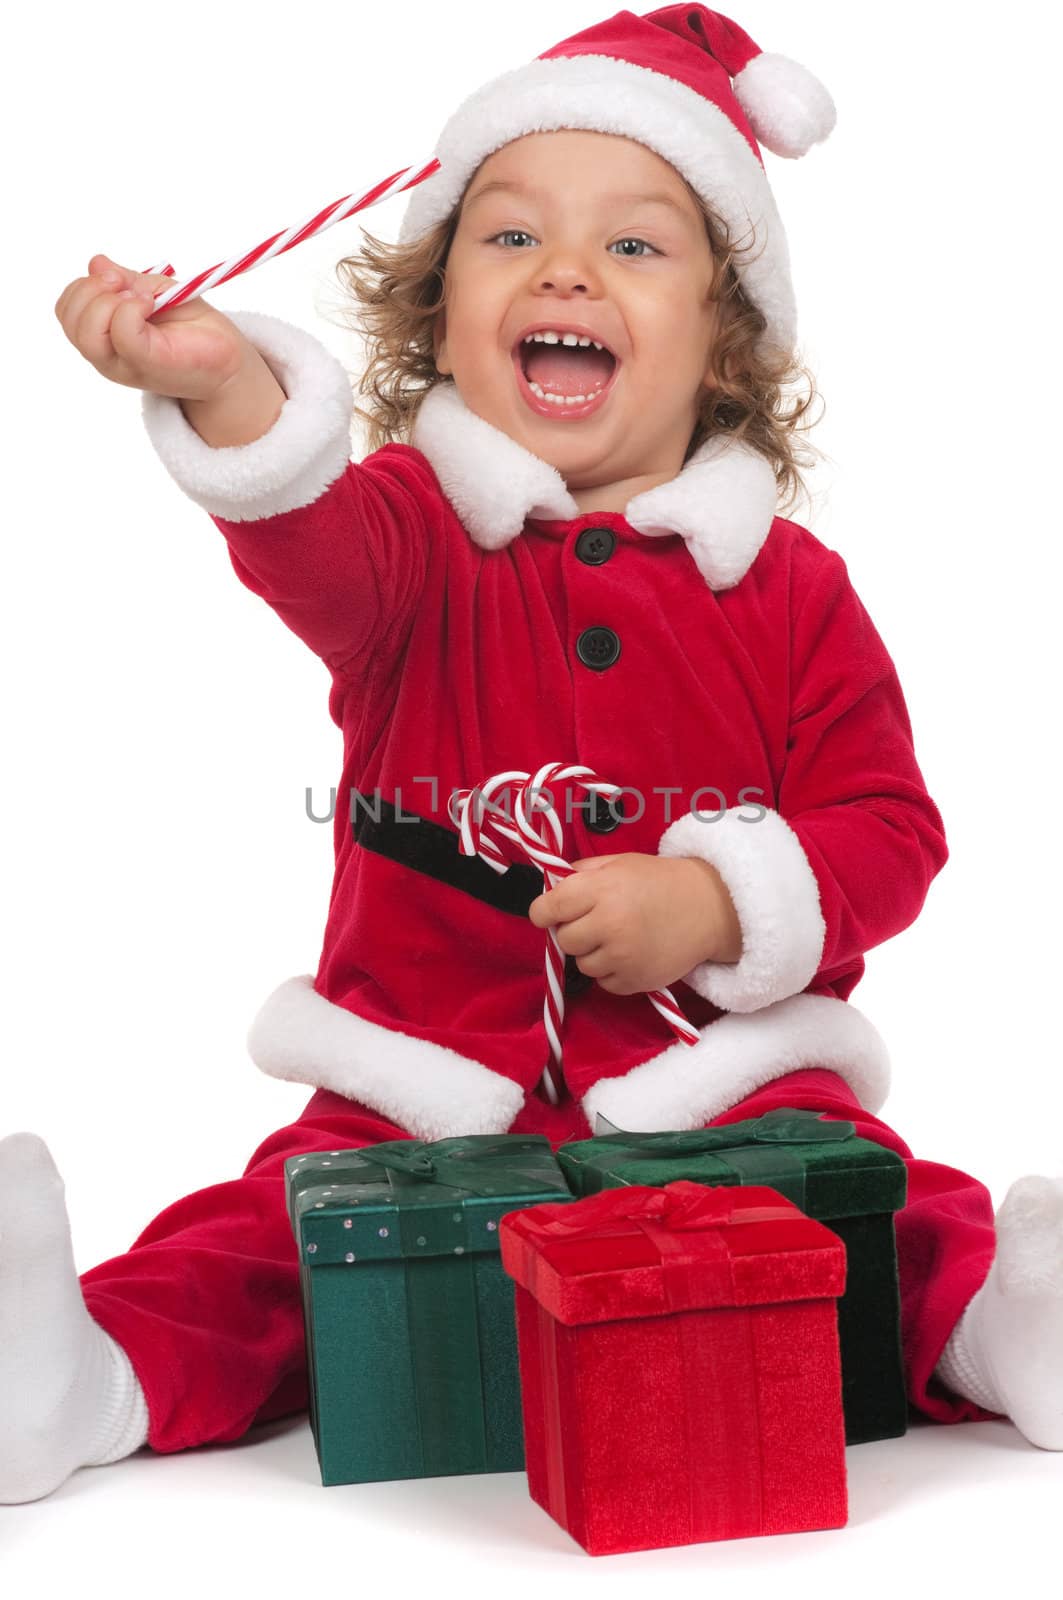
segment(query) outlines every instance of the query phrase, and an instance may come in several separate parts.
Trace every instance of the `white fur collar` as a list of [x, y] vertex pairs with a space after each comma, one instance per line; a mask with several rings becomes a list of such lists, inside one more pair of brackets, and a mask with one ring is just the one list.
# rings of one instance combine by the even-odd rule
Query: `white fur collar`
[[[435, 385], [422, 401], [409, 441], [428, 459], [447, 498], [475, 542], [485, 549], [501, 549], [522, 531], [526, 517], [567, 520], [581, 515], [559, 471], [466, 406], [453, 380]], [[777, 502], [775, 473], [764, 457], [747, 446], [717, 434], [695, 453], [675, 478], [631, 498], [623, 516], [633, 529], [651, 537], [680, 533], [706, 583], [714, 590], [729, 588], [740, 581], [754, 561], [771, 528]]]

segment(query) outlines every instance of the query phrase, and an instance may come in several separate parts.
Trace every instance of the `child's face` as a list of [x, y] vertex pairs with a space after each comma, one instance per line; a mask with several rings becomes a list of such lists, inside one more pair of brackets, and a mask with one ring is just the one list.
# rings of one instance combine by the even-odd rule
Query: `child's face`
[[[714, 263], [698, 205], [674, 168], [646, 147], [622, 136], [563, 130], [521, 137], [487, 157], [467, 186], [446, 267], [446, 298], [435, 328], [436, 368], [453, 379], [470, 409], [558, 469], [572, 490], [632, 484], [633, 494], [649, 475], [663, 482], [678, 473], [696, 421], [699, 392], [710, 373], [716, 308], [707, 299]], [[611, 364], [595, 354], [557, 357], [558, 345], [520, 343], [528, 327], [562, 328], [580, 323], [618, 358], [606, 395], [591, 408], [540, 401], [541, 415], [516, 363], [534, 351], [544, 385], [587, 393], [602, 382]], [[637, 197], [652, 194], [667, 196], [672, 206]], [[515, 186], [484, 193], [493, 181]]]

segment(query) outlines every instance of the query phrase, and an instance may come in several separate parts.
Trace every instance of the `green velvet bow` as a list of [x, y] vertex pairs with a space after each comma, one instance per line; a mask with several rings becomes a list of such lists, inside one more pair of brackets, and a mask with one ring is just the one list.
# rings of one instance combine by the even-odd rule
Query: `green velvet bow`
[[[707, 1175], [713, 1174], [712, 1159], [716, 1157], [720, 1176], [737, 1176], [741, 1183], [772, 1187], [806, 1211], [806, 1166], [800, 1155], [786, 1146], [806, 1146], [813, 1143], [844, 1142], [856, 1133], [855, 1125], [848, 1121], [822, 1121], [819, 1113], [795, 1108], [778, 1108], [764, 1115], [717, 1127], [671, 1132], [643, 1133], [615, 1130], [561, 1149], [563, 1165], [566, 1151], [578, 1149], [583, 1172], [647, 1162], [684, 1158], [707, 1157]], [[575, 1165], [574, 1153], [568, 1159]]]
[[549, 1141], [540, 1135], [520, 1139], [513, 1136], [469, 1135], [436, 1141], [396, 1140], [362, 1148], [356, 1153], [364, 1160], [384, 1168], [389, 1185], [401, 1194], [401, 1204], [439, 1204], [439, 1187], [451, 1188], [457, 1196], [472, 1195], [483, 1197], [558, 1191], [559, 1178], [544, 1171], [544, 1153], [549, 1151]]
[[855, 1124], [847, 1121], [823, 1121], [820, 1113], [796, 1108], [778, 1108], [757, 1118], [752, 1118], [717, 1127], [672, 1132], [640, 1133], [615, 1129], [612, 1133], [595, 1135], [596, 1142], [619, 1144], [632, 1151], [679, 1155], [711, 1153], [757, 1142], [766, 1143], [801, 1144], [823, 1141], [841, 1141], [856, 1134]]

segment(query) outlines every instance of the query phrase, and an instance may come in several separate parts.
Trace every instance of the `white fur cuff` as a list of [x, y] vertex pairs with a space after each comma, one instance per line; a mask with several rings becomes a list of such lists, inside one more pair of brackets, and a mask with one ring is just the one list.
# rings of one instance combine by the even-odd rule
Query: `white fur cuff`
[[803, 991], [818, 970], [826, 932], [815, 875], [798, 837], [778, 812], [770, 809], [754, 821], [730, 807], [712, 821], [688, 811], [666, 829], [657, 848], [662, 857], [697, 857], [716, 867], [728, 889], [741, 926], [744, 950], [737, 964], [706, 960], [684, 976], [684, 981], [700, 995], [726, 1011], [750, 1012]]
[[241, 446], [213, 447], [206, 443], [186, 419], [179, 400], [145, 391], [142, 398], [142, 416], [150, 439], [164, 465], [185, 494], [212, 515], [234, 522], [253, 521], [305, 506], [316, 500], [344, 471], [351, 454], [350, 425], [353, 406], [351, 383], [340, 361], [314, 336], [282, 319], [255, 312], [230, 313], [230, 319], [267, 362], [287, 396], [276, 421], [261, 437]]

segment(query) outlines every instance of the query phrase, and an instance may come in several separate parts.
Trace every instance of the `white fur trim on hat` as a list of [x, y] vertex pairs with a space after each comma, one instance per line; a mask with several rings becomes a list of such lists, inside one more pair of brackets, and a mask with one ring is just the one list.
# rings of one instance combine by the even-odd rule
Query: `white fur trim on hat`
[[618, 1128], [643, 1132], [679, 1130], [701, 1127], [763, 1085], [804, 1067], [825, 1067], [839, 1074], [853, 1091], [862, 1107], [874, 1114], [886, 1103], [891, 1069], [884, 1041], [868, 1019], [850, 1003], [833, 997], [799, 994], [748, 1015], [731, 1014], [718, 1018], [701, 1029], [701, 1042], [692, 1046], [679, 1039], [657, 1055], [620, 1076], [599, 1079], [581, 1101], [592, 1129], [599, 1113]]
[[610, 133], [640, 142], [669, 162], [728, 224], [741, 256], [734, 263], [749, 297], [765, 316], [767, 327], [761, 339], [790, 353], [796, 339], [796, 313], [785, 233], [765, 172], [752, 147], [725, 112], [690, 87], [660, 72], [605, 55], [580, 55], [536, 60], [493, 79], [464, 100], [445, 125], [435, 151], [441, 168], [413, 189], [399, 231], [400, 242], [410, 242], [447, 217], [459, 203], [468, 182], [485, 158], [511, 141], [528, 134], [569, 129]]
[[353, 406], [351, 383], [341, 363], [315, 336], [281, 319], [258, 312], [230, 312], [229, 317], [264, 358], [287, 396], [273, 425], [258, 438], [244, 445], [213, 447], [204, 440], [186, 418], [180, 400], [145, 391], [142, 398], [142, 416], [148, 435], [162, 462], [184, 493], [209, 513], [232, 522], [253, 521], [312, 504], [345, 470], [351, 451], [350, 429]]
[[697, 857], [715, 867], [725, 883], [741, 925], [743, 949], [738, 963], [705, 961], [683, 977], [694, 991], [726, 1011], [751, 1012], [803, 991], [818, 971], [826, 933], [816, 877], [796, 833], [776, 810], [763, 808], [761, 817], [749, 818], [731, 807], [713, 818], [687, 812], [670, 825], [659, 840], [658, 853], [664, 857]]

